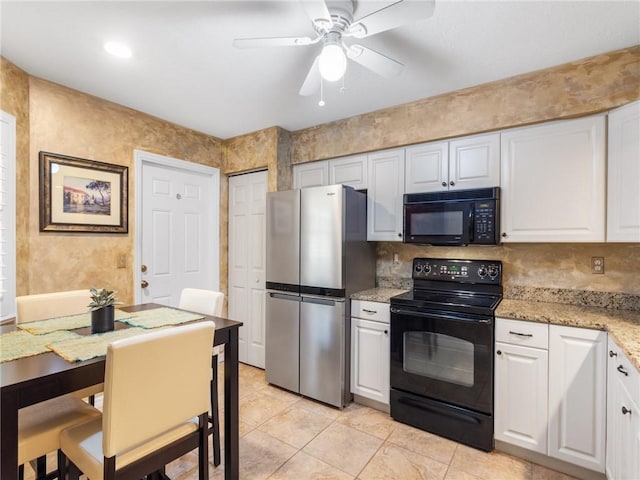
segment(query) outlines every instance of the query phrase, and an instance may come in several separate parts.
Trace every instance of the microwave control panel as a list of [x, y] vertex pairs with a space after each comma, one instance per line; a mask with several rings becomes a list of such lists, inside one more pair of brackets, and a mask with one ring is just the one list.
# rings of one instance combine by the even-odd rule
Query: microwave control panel
[[475, 238], [473, 243], [480, 244], [492, 244], [496, 243], [496, 230], [495, 219], [497, 218], [496, 211], [496, 203], [494, 200], [476, 201], [475, 203], [474, 214], [475, 215], [474, 226]]
[[412, 277], [414, 280], [453, 281], [465, 283], [481, 283], [499, 285], [501, 284], [502, 270], [502, 262], [495, 260], [458, 260], [427, 258], [414, 258]]

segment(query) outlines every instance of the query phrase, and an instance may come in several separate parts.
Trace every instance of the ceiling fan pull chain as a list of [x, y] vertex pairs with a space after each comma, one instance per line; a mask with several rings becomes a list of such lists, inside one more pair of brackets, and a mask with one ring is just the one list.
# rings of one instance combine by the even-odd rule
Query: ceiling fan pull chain
[[320, 100], [318, 103], [319, 106], [322, 107], [325, 105], [324, 98], [324, 81], [321, 75], [320, 76]]

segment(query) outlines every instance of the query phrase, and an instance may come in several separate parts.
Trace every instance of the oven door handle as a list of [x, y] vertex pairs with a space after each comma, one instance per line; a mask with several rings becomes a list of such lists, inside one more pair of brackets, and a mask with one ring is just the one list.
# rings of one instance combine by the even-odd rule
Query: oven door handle
[[487, 324], [492, 323], [492, 318], [482, 317], [476, 317], [460, 316], [455, 313], [450, 313], [444, 314], [432, 312], [428, 313], [412, 310], [408, 310], [391, 307], [389, 312], [397, 314], [427, 318], [435, 318], [449, 320], [458, 320], [468, 322]]

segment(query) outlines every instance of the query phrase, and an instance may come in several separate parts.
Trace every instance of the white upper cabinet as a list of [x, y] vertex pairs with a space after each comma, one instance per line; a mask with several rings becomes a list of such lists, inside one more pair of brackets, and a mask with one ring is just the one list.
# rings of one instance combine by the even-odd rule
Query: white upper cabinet
[[328, 166], [329, 170], [329, 184], [342, 184], [350, 186], [357, 190], [367, 189], [367, 154], [357, 155], [329, 160]]
[[405, 159], [405, 150], [402, 148], [374, 153], [368, 155], [368, 181], [367, 204], [367, 241], [401, 241], [403, 228], [403, 206]]
[[413, 146], [406, 149], [406, 164], [405, 193], [413, 193], [494, 187], [500, 185], [500, 133], [469, 136], [450, 141], [435, 142]]
[[329, 185], [329, 161], [320, 161], [318, 162], [314, 162], [294, 165], [293, 170], [293, 188], [300, 188], [316, 186]]
[[506, 131], [501, 134], [501, 147], [502, 229], [504, 242], [605, 242], [605, 115], [598, 115], [572, 120], [566, 120]]
[[469, 189], [494, 187], [500, 185], [500, 133], [493, 133], [464, 137], [450, 142], [449, 149], [449, 189]]
[[608, 137], [608, 200], [607, 223], [607, 242], [640, 242], [640, 102], [635, 102], [609, 112]]
[[418, 145], [406, 148], [405, 173], [405, 193], [416, 193], [448, 190], [449, 166], [449, 142], [446, 141], [442, 142], [436, 142]]

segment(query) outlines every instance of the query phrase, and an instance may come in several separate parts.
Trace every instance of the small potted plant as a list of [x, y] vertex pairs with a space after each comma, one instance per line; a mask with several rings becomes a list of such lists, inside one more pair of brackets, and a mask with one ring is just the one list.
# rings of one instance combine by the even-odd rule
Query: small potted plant
[[116, 292], [105, 289], [106, 288], [98, 289], [93, 286], [90, 290], [90, 297], [92, 301], [89, 305], [91, 314], [91, 333], [100, 333], [114, 330], [114, 305], [120, 302], [116, 302]]

